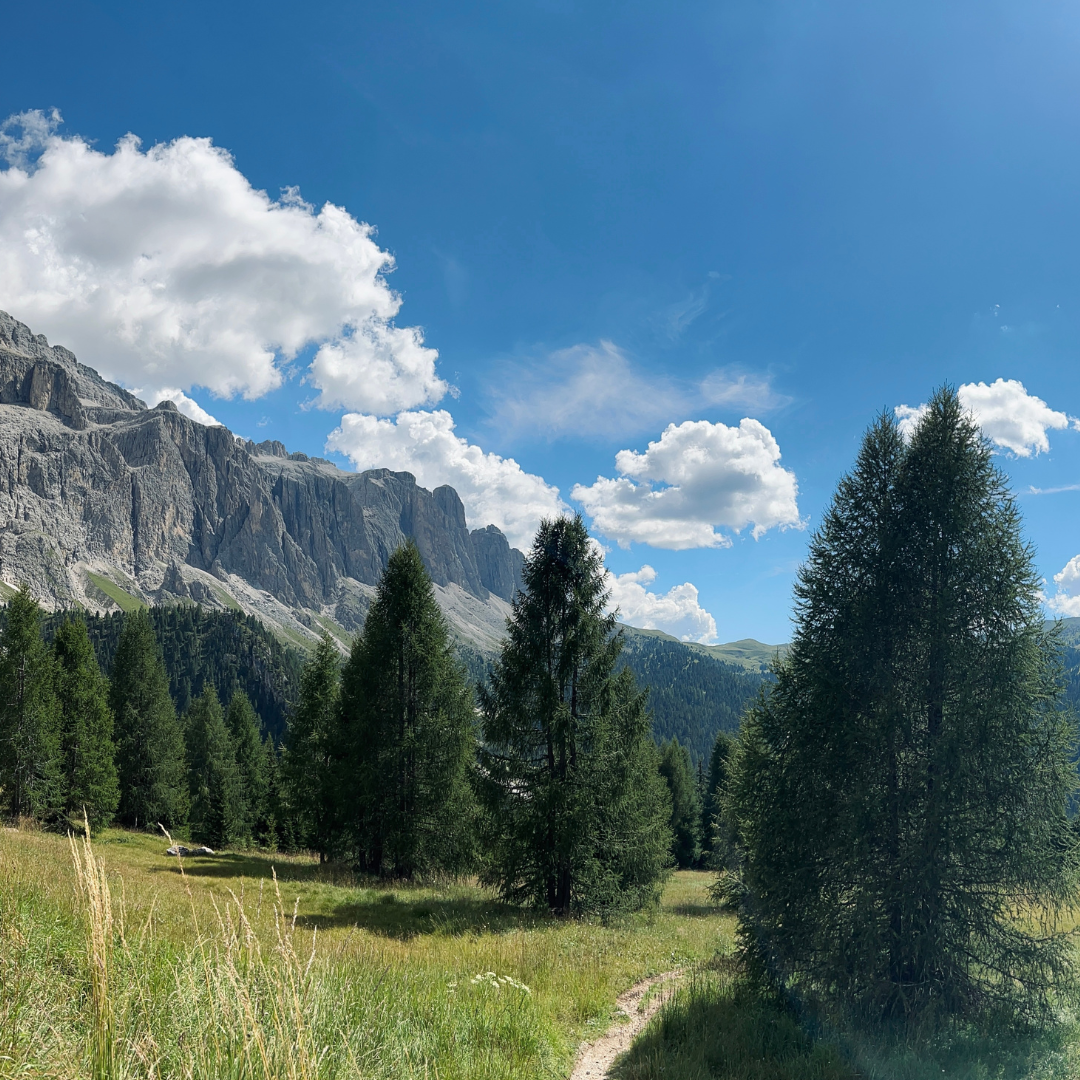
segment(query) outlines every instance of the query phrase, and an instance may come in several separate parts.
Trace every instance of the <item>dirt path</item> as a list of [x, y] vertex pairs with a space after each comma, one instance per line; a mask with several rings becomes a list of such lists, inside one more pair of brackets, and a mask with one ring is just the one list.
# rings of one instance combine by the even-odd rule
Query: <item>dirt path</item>
[[[639, 982], [617, 998], [616, 1006], [630, 1021], [618, 1019], [603, 1037], [581, 1049], [570, 1080], [603, 1080], [618, 1056], [629, 1048], [633, 1040], [673, 992], [676, 980], [684, 973], [680, 970], [674, 970]], [[643, 1001], [651, 988], [662, 986], [643, 1005]]]

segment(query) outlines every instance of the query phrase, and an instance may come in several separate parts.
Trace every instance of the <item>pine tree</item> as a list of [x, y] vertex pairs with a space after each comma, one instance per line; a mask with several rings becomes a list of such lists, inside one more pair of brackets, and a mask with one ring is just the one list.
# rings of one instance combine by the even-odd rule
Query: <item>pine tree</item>
[[109, 685], [99, 669], [84, 621], [80, 618], [68, 618], [58, 629], [53, 642], [56, 676], [56, 686], [61, 718], [63, 785], [65, 792], [65, 807], [69, 814], [81, 818], [84, 812], [92, 830], [99, 830], [111, 822], [120, 801], [113, 737], [113, 715], [108, 703]]
[[230, 700], [226, 722], [235, 752], [239, 783], [239, 798], [238, 825], [236, 839], [243, 842], [257, 840], [265, 842], [268, 838], [270, 746], [261, 736], [259, 719], [245, 693], [237, 689]]
[[702, 845], [705, 864], [719, 869], [725, 858], [726, 853], [722, 851], [724, 830], [721, 815], [722, 800], [727, 782], [730, 761], [735, 742], [734, 737], [721, 730], [717, 735], [710, 754], [708, 768], [705, 775], [702, 802]]
[[190, 815], [191, 836], [195, 841], [216, 848], [228, 846], [241, 837], [244, 824], [240, 775], [237, 765], [237, 755], [215, 690], [208, 686], [193, 703], [186, 717], [186, 736], [189, 767]]
[[702, 812], [701, 799], [695, 782], [693, 768], [688, 749], [680, 745], [676, 738], [661, 746], [659, 769], [669, 789], [672, 805], [670, 825], [673, 836], [672, 854], [678, 867], [685, 870], [698, 864], [701, 854], [701, 824]]
[[658, 771], [655, 745], [651, 742], [645, 694], [637, 691], [631, 672], [614, 673], [621, 645], [613, 615], [603, 613], [607, 602], [601, 562], [579, 517], [543, 521], [524, 567], [525, 591], [515, 598], [506, 641], [482, 697], [484, 744], [482, 763], [488, 801], [491, 857], [486, 874], [509, 899], [531, 902], [561, 914], [642, 906], [656, 897], [668, 865], [670, 801]]
[[1010, 1011], [1021, 1020], [1039, 1020], [1074, 982], [1071, 946], [1054, 921], [1076, 898], [1078, 853], [1066, 819], [1067, 800], [1076, 785], [1071, 716], [1060, 707], [1055, 643], [1043, 628], [1039, 587], [1013, 499], [987, 445], [951, 390], [942, 390], [905, 445], [891, 417], [882, 417], [865, 438], [855, 469], [841, 483], [797, 583], [797, 630], [789, 658], [778, 666], [776, 687], [748, 716], [732, 763], [726, 811], [734, 825], [745, 889], [740, 915], [750, 960], [788, 988], [835, 996], [873, 1018]]
[[60, 762], [60, 714], [55, 692], [55, 670], [51, 654], [41, 637], [41, 611], [25, 584], [9, 602], [0, 642], [0, 792], [11, 813], [43, 817], [59, 811], [63, 802]]
[[473, 849], [474, 796], [470, 779], [476, 748], [474, 702], [470, 685], [454, 652], [446, 622], [436, 602], [433, 585], [415, 545], [410, 541], [392, 553], [360, 636], [356, 639], [342, 676], [342, 737], [351, 750], [351, 761], [343, 775], [342, 805], [349, 807], [350, 827], [360, 864], [370, 872], [407, 878], [424, 873], [457, 873], [469, 867]]
[[280, 782], [290, 828], [296, 845], [317, 851], [322, 862], [332, 853], [339, 834], [337, 797], [339, 750], [340, 655], [328, 634], [324, 633], [301, 673], [298, 699], [289, 722], [288, 741], [281, 760]]
[[153, 829], [159, 823], [169, 828], [186, 821], [189, 797], [183, 732], [170, 696], [159, 643], [145, 610], [126, 614], [112, 669], [110, 703], [114, 717], [117, 768], [121, 793], [118, 817], [127, 825]]

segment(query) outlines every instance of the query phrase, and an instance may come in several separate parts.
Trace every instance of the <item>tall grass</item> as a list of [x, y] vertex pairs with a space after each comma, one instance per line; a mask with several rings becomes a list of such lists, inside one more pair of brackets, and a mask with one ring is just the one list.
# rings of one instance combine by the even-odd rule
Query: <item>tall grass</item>
[[92, 1080], [113, 1080], [118, 1076], [113, 1002], [110, 993], [110, 974], [114, 931], [111, 895], [104, 866], [95, 856], [91, 847], [89, 824], [84, 819], [85, 833], [81, 844], [69, 833], [69, 841], [79, 896], [83, 903], [87, 924], [87, 956], [89, 968], [92, 1019], [90, 1044]]
[[209, 859], [167, 860], [153, 837], [113, 832], [93, 841], [0, 830], [0, 1076], [48, 1077], [334, 1080], [358, 1077], [374, 1080], [544, 1080], [568, 1075], [577, 1042], [608, 1027], [616, 995], [640, 978], [707, 957], [730, 938], [731, 921], [703, 906], [706, 876], [678, 874], [659, 913], [616, 925], [567, 922], [521, 912], [470, 885], [390, 887], [297, 859], [240, 854]]

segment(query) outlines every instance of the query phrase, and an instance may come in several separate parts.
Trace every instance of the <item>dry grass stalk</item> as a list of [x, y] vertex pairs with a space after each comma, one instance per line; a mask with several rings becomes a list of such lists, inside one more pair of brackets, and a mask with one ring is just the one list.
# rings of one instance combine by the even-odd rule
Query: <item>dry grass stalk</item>
[[110, 973], [113, 945], [113, 916], [111, 896], [103, 863], [94, 854], [91, 846], [89, 826], [84, 814], [84, 835], [80, 843], [69, 833], [69, 841], [75, 869], [77, 887], [87, 915], [88, 927], [87, 949], [91, 980], [91, 999], [93, 1022], [91, 1042], [91, 1075], [94, 1080], [112, 1080], [119, 1075], [117, 1067], [115, 1019], [110, 991]]

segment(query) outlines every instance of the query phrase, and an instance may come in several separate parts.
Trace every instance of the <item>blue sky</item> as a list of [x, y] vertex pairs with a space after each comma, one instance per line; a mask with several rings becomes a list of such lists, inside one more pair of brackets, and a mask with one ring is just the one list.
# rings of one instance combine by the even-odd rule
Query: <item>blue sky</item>
[[[1080, 390], [1079, 13], [1066, 3], [403, 4], [65, 4], [47, 1], [7, 11], [0, 117], [42, 109], [38, 134], [8, 126], [6, 187], [0, 182], [0, 306], [131, 387], [183, 393], [237, 433], [321, 455], [338, 425], [336, 461], [408, 467], [422, 433], [418, 414], [438, 415], [414, 472], [430, 483], [472, 476], [467, 508], [519, 531], [554, 498], [597, 521], [624, 606], [677, 632], [718, 637], [787, 640], [794, 569], [862, 432], [878, 410], [922, 403], [940, 383], [990, 385], [978, 407], [1016, 489], [1049, 595], [1064, 570], [1057, 610], [1080, 615], [1080, 489], [1080, 458]], [[193, 250], [201, 229], [209, 239], [243, 239], [244, 257], [208, 269], [205, 252], [167, 259], [161, 249]], [[46, 259], [27, 225], [48, 219], [52, 199], [69, 217]], [[326, 202], [378, 230], [369, 238], [317, 217]], [[206, 137], [233, 156], [230, 163], [174, 139]], [[273, 214], [235, 186], [244, 181], [279, 202]], [[142, 141], [122, 166], [114, 146], [130, 131]], [[152, 288], [131, 269], [139, 258], [161, 278]], [[652, 501], [666, 490], [679, 512], [658, 514]], [[224, 347], [230, 317], [248, 336]], [[185, 195], [191, 174], [205, 178], [199, 199]], [[712, 464], [691, 476], [695, 453]]]

